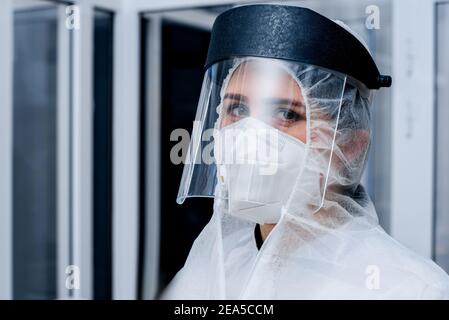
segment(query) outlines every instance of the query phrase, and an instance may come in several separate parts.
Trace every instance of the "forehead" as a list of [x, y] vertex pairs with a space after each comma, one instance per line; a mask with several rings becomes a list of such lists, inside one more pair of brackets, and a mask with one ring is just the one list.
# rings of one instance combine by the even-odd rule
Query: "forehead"
[[250, 61], [246, 61], [239, 65], [235, 71], [232, 74], [226, 89], [226, 93], [242, 94], [250, 98], [267, 97], [287, 98], [292, 99], [302, 100], [302, 95], [301, 90], [297, 82], [290, 73], [280, 66], [270, 62]]

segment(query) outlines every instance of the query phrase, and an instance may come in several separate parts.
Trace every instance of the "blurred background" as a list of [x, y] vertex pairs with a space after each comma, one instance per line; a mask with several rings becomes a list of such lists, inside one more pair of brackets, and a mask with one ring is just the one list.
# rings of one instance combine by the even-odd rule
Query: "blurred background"
[[[226, 9], [255, 1], [199, 0], [90, 0], [66, 1], [33, 0], [1, 0], [0, 5], [0, 299], [155, 299], [183, 264], [192, 243], [212, 214], [212, 199], [189, 199], [180, 207], [175, 201], [183, 165], [170, 162], [170, 151], [179, 141], [170, 134], [179, 127], [191, 131], [203, 78], [203, 69], [212, 25], [215, 17]], [[311, 8], [330, 18], [344, 21], [366, 41], [381, 73], [393, 75], [393, 87], [376, 92], [373, 110], [373, 141], [363, 181], [377, 209], [381, 225], [400, 242], [422, 255], [432, 259], [449, 272], [449, 68], [449, 0], [305, 0], [276, 2]]]

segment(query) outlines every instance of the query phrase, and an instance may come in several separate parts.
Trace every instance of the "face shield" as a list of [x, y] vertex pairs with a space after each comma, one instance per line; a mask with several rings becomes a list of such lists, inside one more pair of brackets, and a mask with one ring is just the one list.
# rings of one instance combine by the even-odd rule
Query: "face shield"
[[341, 195], [351, 195], [359, 184], [370, 140], [369, 118], [372, 89], [391, 85], [391, 78], [380, 74], [367, 49], [349, 32], [334, 22], [308, 9], [296, 7], [256, 5], [232, 9], [219, 16], [214, 24], [207, 58], [205, 75], [177, 201], [181, 204], [187, 197], [214, 197], [224, 212], [260, 223], [276, 223], [283, 212], [303, 217], [317, 212], [326, 205], [326, 200]]
[[359, 88], [347, 76], [309, 65], [270, 58], [240, 57], [217, 62], [207, 69], [202, 89], [191, 141], [187, 155], [177, 201], [181, 204], [187, 197], [214, 197], [223, 201], [229, 213], [260, 223], [276, 223], [283, 210], [313, 212], [323, 206], [327, 187], [350, 189], [358, 183], [369, 143], [369, 95], [362, 97]]

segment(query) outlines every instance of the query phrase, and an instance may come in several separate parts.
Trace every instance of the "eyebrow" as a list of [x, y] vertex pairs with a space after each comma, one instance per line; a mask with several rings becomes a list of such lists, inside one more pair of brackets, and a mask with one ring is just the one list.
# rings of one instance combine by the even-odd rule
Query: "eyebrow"
[[284, 105], [302, 108], [304, 107], [304, 103], [300, 101], [296, 100], [281, 98], [267, 98], [269, 99], [265, 99], [271, 104], [275, 104]]
[[245, 96], [240, 94], [232, 93], [226, 93], [223, 99], [230, 99], [235, 100], [248, 101], [248, 98]]
[[[264, 99], [271, 104], [275, 104], [286, 105], [296, 107], [303, 108], [305, 107], [303, 102], [296, 100], [289, 99], [283, 98], [266, 98], [268, 99]], [[229, 99], [243, 101], [247, 103], [248, 99], [245, 95], [234, 93], [226, 93], [223, 99]]]

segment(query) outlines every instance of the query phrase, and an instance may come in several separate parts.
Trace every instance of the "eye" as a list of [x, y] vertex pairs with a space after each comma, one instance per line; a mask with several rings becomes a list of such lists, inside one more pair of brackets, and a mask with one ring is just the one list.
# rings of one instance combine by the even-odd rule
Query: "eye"
[[246, 105], [240, 104], [233, 104], [229, 106], [228, 106], [227, 110], [228, 114], [229, 114], [234, 117], [246, 117], [250, 115], [249, 109]]
[[289, 123], [298, 121], [301, 117], [298, 113], [290, 109], [286, 108], [278, 108], [275, 112], [274, 116], [277, 120], [287, 122]]

